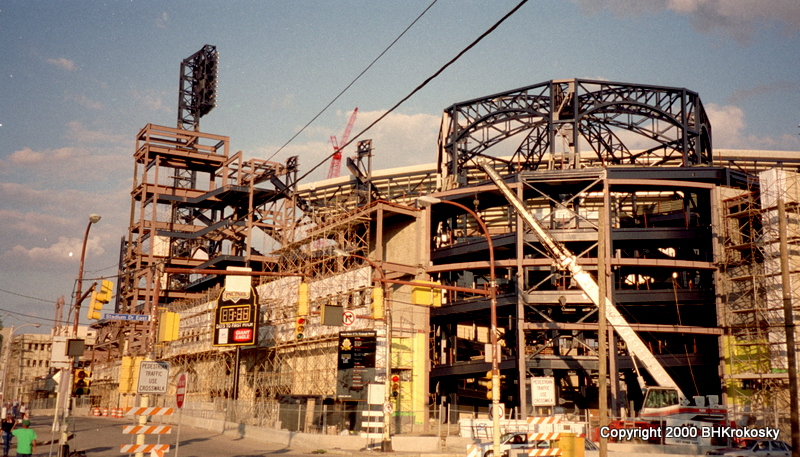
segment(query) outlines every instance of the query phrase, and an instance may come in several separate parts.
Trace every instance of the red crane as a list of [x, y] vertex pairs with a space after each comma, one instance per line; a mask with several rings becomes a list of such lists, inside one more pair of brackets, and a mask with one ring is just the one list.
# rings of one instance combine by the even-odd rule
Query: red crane
[[[340, 148], [340, 144], [335, 135], [330, 137], [330, 141], [333, 145], [334, 153], [332, 157], [328, 174], [327, 179], [338, 177], [340, 174], [340, 170], [342, 154]], [[358, 109], [356, 106], [349, 120], [341, 139], [341, 144], [345, 145], [347, 142], [356, 119]]]

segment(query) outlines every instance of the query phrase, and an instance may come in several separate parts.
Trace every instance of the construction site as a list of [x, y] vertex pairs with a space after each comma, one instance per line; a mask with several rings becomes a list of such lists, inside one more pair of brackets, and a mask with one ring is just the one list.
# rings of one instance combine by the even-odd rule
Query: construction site
[[[643, 387], [676, 387], [682, 398], [725, 409], [728, 419], [742, 425], [776, 427], [788, 434], [790, 408], [787, 330], [795, 327], [784, 312], [788, 292], [794, 320], [800, 295], [800, 178], [797, 152], [713, 150], [712, 129], [699, 95], [687, 89], [578, 79], [553, 80], [457, 103], [444, 108], [438, 144], [430, 144], [430, 162], [411, 167], [373, 170], [373, 141], [363, 138], [342, 154], [355, 113], [342, 140], [335, 144], [327, 180], [300, 183], [300, 157], [277, 163], [231, 151], [229, 137], [200, 131], [198, 120], [214, 107], [216, 49], [208, 46], [183, 62], [177, 127], [147, 124], [136, 134], [129, 229], [121, 242], [114, 312], [149, 316], [149, 322], [99, 320], [92, 353], [93, 403], [102, 406], [132, 406], [135, 396], [124, 365], [138, 357], [168, 362], [170, 378], [188, 374], [187, 413], [202, 415], [223, 414], [251, 424], [326, 433], [362, 431], [355, 414], [370, 409], [369, 385], [385, 386], [395, 434], [429, 432], [432, 423], [486, 417], [493, 401], [503, 404], [506, 417], [565, 414], [588, 421], [598, 414], [601, 358], [612, 418], [636, 418], [644, 405]], [[256, 294], [254, 341], [238, 345], [219, 343], [215, 313], [228, 279], [246, 277]], [[364, 364], [347, 368], [344, 352], [354, 340], [364, 345]], [[542, 404], [530, 386], [538, 378], [552, 382], [554, 398]], [[604, 302], [610, 326], [601, 336], [598, 301]], [[499, 370], [499, 398], [492, 396], [492, 368]], [[178, 329], [171, 338], [166, 322]]]

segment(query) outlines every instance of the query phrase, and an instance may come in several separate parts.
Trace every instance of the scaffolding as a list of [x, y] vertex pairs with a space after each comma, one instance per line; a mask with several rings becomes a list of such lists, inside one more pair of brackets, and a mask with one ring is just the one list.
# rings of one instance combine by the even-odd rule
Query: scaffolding
[[781, 254], [778, 215], [778, 199], [783, 200], [786, 210], [790, 286], [795, 321], [798, 317], [800, 290], [800, 254], [797, 249], [800, 238], [800, 212], [798, 208], [800, 193], [800, 175], [795, 171], [779, 167], [760, 171], [747, 190], [723, 200], [724, 222], [724, 255], [721, 267], [725, 326], [727, 330], [724, 343], [726, 391], [734, 420], [741, 425], [756, 426], [773, 426], [787, 433], [789, 429], [788, 414], [790, 410], [787, 367], [786, 324], [784, 319], [781, 271]]

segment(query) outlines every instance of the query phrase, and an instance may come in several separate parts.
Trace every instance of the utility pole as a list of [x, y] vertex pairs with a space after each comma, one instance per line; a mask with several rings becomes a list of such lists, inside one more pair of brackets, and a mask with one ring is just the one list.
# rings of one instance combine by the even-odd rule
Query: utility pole
[[[607, 234], [610, 228], [606, 202], [608, 198], [608, 181], [606, 176], [604, 183], [604, 200], [599, 212], [598, 229], [598, 251], [597, 255], [598, 265], [597, 281], [599, 290], [598, 313], [598, 383], [599, 395], [598, 400], [599, 428], [606, 426], [608, 422], [608, 384], [607, 380], [608, 372], [608, 335], [606, 315], [607, 279]], [[603, 457], [607, 456], [607, 439], [601, 432], [599, 444], [599, 456]]]
[[791, 288], [790, 267], [788, 252], [788, 240], [786, 215], [784, 199], [781, 195], [777, 201], [779, 225], [779, 245], [784, 318], [787, 350], [787, 365], [790, 399], [790, 422], [792, 453], [792, 457], [800, 457], [800, 414], [798, 410], [798, 394], [795, 331], [793, 312]]

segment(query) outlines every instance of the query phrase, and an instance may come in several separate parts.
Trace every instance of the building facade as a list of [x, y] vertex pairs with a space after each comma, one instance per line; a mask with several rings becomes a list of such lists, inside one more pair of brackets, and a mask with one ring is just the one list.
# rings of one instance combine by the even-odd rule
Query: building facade
[[[371, 140], [362, 140], [346, 165], [352, 175], [309, 184], [297, 183], [298, 158], [279, 164], [228, 153], [228, 137], [148, 124], [137, 136], [130, 231], [122, 243], [118, 311], [150, 316], [148, 323], [101, 322], [93, 363], [105, 386], [99, 402], [119, 402], [119, 361], [122, 356], [148, 356], [171, 362], [171, 375], [190, 374], [189, 401], [210, 406], [235, 398], [249, 421], [299, 428], [330, 426], [355, 431], [360, 427], [355, 419], [329, 421], [325, 414], [336, 411], [342, 419], [366, 408], [369, 384], [388, 386], [397, 432], [426, 430], [432, 410], [448, 409], [453, 419], [487, 414], [492, 310], [496, 311], [501, 358], [501, 402], [518, 417], [539, 413], [565, 412], [584, 415], [598, 408], [598, 310], [569, 272], [555, 262], [540, 236], [533, 233], [486, 175], [478, 161], [487, 161], [546, 230], [606, 291], [609, 300], [687, 397], [714, 396], [744, 415], [740, 391], [786, 388], [779, 364], [781, 341], [772, 304], [748, 315], [775, 285], [744, 294], [742, 277], [776, 278], [776, 268], [751, 246], [763, 246], [772, 204], [760, 198], [769, 178], [757, 173], [777, 166], [793, 177], [800, 162], [793, 153], [712, 150], [712, 130], [698, 94], [685, 89], [573, 79], [547, 82], [453, 105], [444, 111], [436, 164], [373, 171]], [[217, 301], [229, 266], [252, 268], [252, 283], [259, 296], [258, 344], [237, 348], [212, 346]], [[641, 386], [658, 384], [613, 330], [609, 331], [610, 406], [614, 416], [632, 416], [641, 406]], [[344, 374], [343, 355], [353, 332], [362, 332], [375, 348], [357, 374]], [[180, 314], [178, 338], [169, 342], [156, 339], [160, 308]], [[753, 424], [788, 410], [771, 396], [771, 401], [746, 405]], [[533, 377], [552, 381], [556, 401], [534, 405], [529, 385]], [[476, 211], [487, 231], [468, 213], [445, 202], [422, 208], [417, 199], [424, 195], [459, 204]], [[496, 273], [496, 308], [485, 295]], [[309, 311], [299, 305], [300, 287], [309, 289]], [[374, 288], [384, 289], [385, 310], [378, 311]], [[297, 417], [287, 420], [280, 405], [295, 405]], [[424, 288], [419, 281], [435, 282], [435, 288]], [[741, 349], [754, 341], [761, 349]]]

